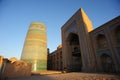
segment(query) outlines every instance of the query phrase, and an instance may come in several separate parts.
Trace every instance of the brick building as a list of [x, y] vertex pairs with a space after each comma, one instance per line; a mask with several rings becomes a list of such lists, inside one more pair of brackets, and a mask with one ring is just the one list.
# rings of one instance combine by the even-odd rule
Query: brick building
[[[99, 27], [95, 29], [93, 29], [91, 21], [83, 10], [84, 9], [80, 9], [62, 26], [61, 30], [62, 36], [62, 48], [56, 50], [49, 55], [50, 60], [51, 64], [51, 69], [56, 70], [60, 70], [66, 68], [68, 72], [69, 71], [75, 71], [92, 72], [104, 72], [108, 73], [108, 72], [112, 73], [116, 72], [120, 72], [120, 33], [120, 16], [117, 17]], [[59, 60], [61, 55], [59, 54], [62, 54], [62, 59], [61, 61], [62, 65], [60, 65], [60, 60]], [[62, 67], [62, 68], [59, 67], [63, 66]]]
[[62, 51], [62, 45], [60, 45], [56, 48], [58, 49], [56, 50], [50, 54], [48, 56], [48, 69], [51, 70], [62, 70], [63, 64]]

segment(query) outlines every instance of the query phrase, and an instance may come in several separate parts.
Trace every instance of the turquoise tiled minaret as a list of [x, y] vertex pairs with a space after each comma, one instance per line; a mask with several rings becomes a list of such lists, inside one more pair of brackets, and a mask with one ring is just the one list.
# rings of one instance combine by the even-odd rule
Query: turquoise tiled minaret
[[22, 50], [21, 60], [31, 63], [32, 63], [32, 71], [46, 70], [47, 68], [47, 39], [46, 32], [46, 28], [44, 24], [39, 22], [32, 22], [30, 25], [28, 32], [26, 36], [26, 38], [24, 43], [23, 52]]

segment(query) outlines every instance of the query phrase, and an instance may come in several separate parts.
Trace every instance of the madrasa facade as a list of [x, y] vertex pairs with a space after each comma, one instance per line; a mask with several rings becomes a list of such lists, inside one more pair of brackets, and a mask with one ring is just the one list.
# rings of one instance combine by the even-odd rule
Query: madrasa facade
[[100, 72], [113, 73], [120, 72], [120, 16], [117, 17], [102, 25], [95, 29], [93, 29], [92, 23], [91, 21], [86, 14], [83, 9], [79, 9], [61, 28], [62, 40], [62, 44], [56, 48], [58, 49], [52, 52], [53, 53], [48, 54], [48, 69], [53, 70], [65, 70], [69, 72], [77, 71], [78, 72]]

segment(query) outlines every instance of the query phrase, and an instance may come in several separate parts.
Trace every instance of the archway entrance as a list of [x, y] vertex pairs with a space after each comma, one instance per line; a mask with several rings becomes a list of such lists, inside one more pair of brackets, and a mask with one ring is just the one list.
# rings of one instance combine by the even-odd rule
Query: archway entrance
[[70, 62], [69, 66], [69, 70], [72, 71], [77, 71], [75, 72], [81, 71], [82, 65], [81, 52], [80, 50], [79, 39], [78, 35], [73, 33], [70, 33], [67, 40], [68, 42], [68, 53]]
[[100, 56], [101, 60], [101, 64], [104, 72], [112, 72], [113, 70], [113, 63], [112, 59], [109, 55], [105, 54], [103, 54]]

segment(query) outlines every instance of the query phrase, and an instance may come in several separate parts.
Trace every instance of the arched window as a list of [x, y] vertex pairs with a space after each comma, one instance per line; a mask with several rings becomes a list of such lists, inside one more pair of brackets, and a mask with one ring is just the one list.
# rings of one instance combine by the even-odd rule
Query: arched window
[[103, 48], [107, 48], [107, 41], [105, 37], [105, 35], [101, 34], [98, 35], [96, 41], [97, 39], [97, 48], [99, 49]]

